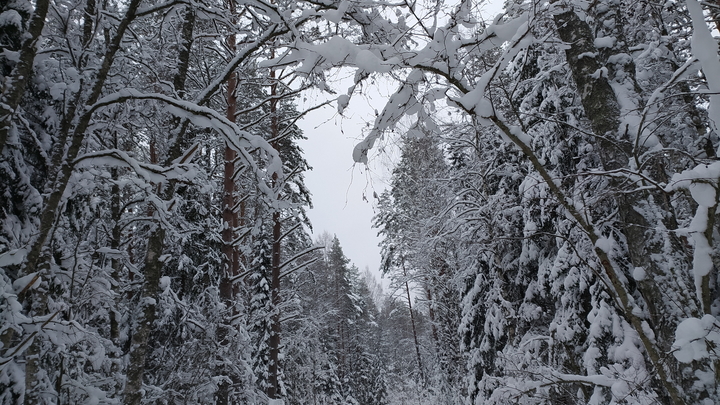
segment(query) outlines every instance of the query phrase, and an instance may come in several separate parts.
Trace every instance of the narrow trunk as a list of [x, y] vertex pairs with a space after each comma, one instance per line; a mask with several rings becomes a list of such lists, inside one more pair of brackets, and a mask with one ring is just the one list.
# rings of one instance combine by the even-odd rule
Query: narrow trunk
[[[239, 254], [235, 244], [236, 230], [238, 226], [238, 216], [235, 210], [236, 192], [235, 177], [237, 153], [227, 142], [224, 149], [223, 198], [223, 211], [222, 215], [223, 223], [222, 235], [223, 245], [222, 251], [224, 258], [224, 271], [220, 283], [220, 296], [226, 308], [226, 315], [223, 320], [223, 324], [218, 326], [217, 340], [222, 347], [228, 347], [230, 343], [227, 337], [230, 333], [230, 319], [235, 315], [233, 311], [236, 289], [233, 284], [233, 278], [239, 274]], [[216, 399], [218, 405], [226, 405], [230, 404], [232, 380], [227, 367], [223, 358], [218, 358], [217, 362], [220, 366], [216, 372], [222, 379], [218, 384]], [[226, 91], [226, 101], [227, 105], [226, 118], [235, 123], [236, 107], [237, 76], [234, 72], [228, 79]], [[228, 48], [234, 54], [236, 50], [236, 44], [235, 35], [230, 35], [227, 39]], [[231, 16], [235, 15], [234, 1], [230, 0], [227, 5]], [[217, 354], [221, 357], [225, 354], [221, 351]]]
[[116, 33], [105, 54], [95, 82], [88, 98], [85, 104], [88, 108], [78, 120], [77, 126], [70, 137], [70, 141], [59, 169], [51, 192], [44, 202], [44, 206], [40, 216], [40, 225], [35, 239], [23, 265], [21, 275], [25, 275], [36, 271], [39, 267], [42, 251], [51, 233], [62, 202], [64, 194], [73, 171], [74, 161], [80, 151], [85, 137], [85, 133], [90, 123], [92, 112], [89, 108], [100, 98], [105, 82], [109, 75], [116, 54], [119, 49], [123, 37], [130, 24], [134, 20], [137, 9], [141, 0], [133, 0], [129, 3], [125, 16], [119, 25]]
[[[237, 250], [234, 245], [235, 233], [238, 223], [237, 213], [235, 211], [235, 161], [237, 157], [236, 151], [226, 144], [224, 151], [223, 203], [223, 228], [222, 232], [223, 246], [223, 252], [225, 263], [225, 272], [223, 275], [220, 287], [220, 292], [221, 296], [228, 304], [233, 300], [234, 296], [232, 283], [231, 279], [239, 273], [239, 267]], [[236, 109], [236, 76], [232, 75], [227, 87], [227, 119], [234, 120]], [[234, 47], [234, 39], [229, 39], [228, 43]]]
[[160, 259], [164, 248], [165, 231], [160, 224], [156, 224], [155, 230], [151, 233], [145, 258], [144, 278], [142, 293], [133, 328], [126, 383], [124, 393], [124, 405], [140, 405], [143, 397], [142, 385], [145, 367], [147, 344], [156, 316], [156, 299], [159, 289], [159, 284], [163, 263]]
[[281, 333], [280, 314], [279, 310], [280, 302], [280, 269], [281, 247], [280, 243], [281, 233], [280, 213], [276, 211], [273, 215], [273, 234], [272, 257], [271, 288], [272, 311], [271, 322], [271, 335], [269, 341], [270, 349], [269, 384], [267, 392], [268, 397], [275, 399], [280, 397], [279, 376], [279, 356], [281, 340], [280, 337]]
[[[119, 179], [119, 169], [114, 167], [110, 169], [111, 178], [113, 182], [111, 189], [110, 213], [113, 226], [111, 233], [110, 248], [114, 251], [119, 251], [121, 243], [122, 233], [122, 224], [120, 223], [122, 216], [122, 199], [120, 186], [116, 183]], [[114, 307], [109, 310], [110, 338], [114, 345], [118, 348], [120, 333], [119, 315], [117, 311], [118, 305], [118, 299], [116, 298]], [[120, 273], [122, 264], [119, 258], [115, 254], [111, 259], [111, 276], [113, 280], [112, 290], [115, 297], [122, 296], [118, 290], [120, 283]], [[114, 132], [113, 147], [117, 149], [120, 146], [117, 132]]]
[[[120, 220], [122, 215], [120, 207], [121, 198], [120, 193], [120, 188], [117, 184], [113, 184], [111, 191], [111, 217], [114, 223], [111, 236], [110, 247], [113, 251], [118, 251], [120, 247], [121, 231]], [[109, 309], [110, 333], [110, 339], [116, 346], [119, 345], [119, 315], [117, 312], [117, 302], [113, 309]], [[120, 297], [117, 290], [120, 280], [121, 260], [113, 255], [111, 262], [113, 284], [112, 289], [116, 297]], [[118, 179], [118, 168], [111, 168], [111, 175], [114, 181]]]
[[50, 2], [49, 0], [36, 0], [34, 12], [30, 20], [29, 28], [25, 35], [25, 39], [22, 43], [18, 62], [13, 69], [10, 77], [5, 79], [2, 88], [2, 95], [0, 99], [0, 153], [2, 152], [7, 141], [9, 131], [12, 126], [12, 119], [15, 112], [19, 105], [28, 83], [32, 76], [33, 64], [37, 51], [37, 43], [43, 29]]
[[405, 266], [404, 259], [402, 259], [402, 263], [403, 274], [406, 280], [405, 283], [406, 295], [409, 311], [411, 322], [416, 355], [418, 365], [418, 369], [420, 377], [421, 382], [425, 385], [425, 378], [420, 349], [420, 346], [417, 331], [414, 313], [412, 307], [412, 303], [410, 291], [409, 286], [407, 279], [407, 272]]
[[[140, 404], [142, 400], [142, 385], [145, 369], [147, 344], [155, 317], [156, 301], [159, 290], [159, 282], [163, 264], [160, 259], [165, 249], [165, 231], [159, 222], [149, 236], [147, 252], [144, 261], [145, 277], [140, 299], [140, 308], [133, 326], [129, 358], [129, 362], [123, 404], [128, 405]], [[185, 77], [189, 60], [189, 50], [192, 45], [192, 26], [187, 28], [188, 24], [194, 24], [195, 17], [192, 9], [187, 7], [185, 17], [185, 28], [183, 32], [184, 44], [187, 52], [181, 50], [180, 55], [185, 55], [187, 59], [178, 59], [178, 74], [175, 78], [176, 88], [184, 89]], [[164, 163], [167, 165], [182, 156], [182, 148], [183, 140], [187, 133], [188, 124], [186, 120], [176, 126], [177, 136], [174, 147], [169, 151]], [[175, 182], [171, 181], [165, 187], [161, 197], [166, 201], [173, 198], [175, 193]]]
[[[281, 228], [280, 213], [276, 207], [272, 215], [273, 227], [272, 261], [271, 280], [271, 297], [272, 305], [271, 328], [271, 334], [269, 342], [270, 359], [268, 385], [267, 393], [269, 398], [275, 399], [280, 397], [279, 376], [280, 369], [279, 365], [280, 337], [281, 331], [279, 307], [280, 303]], [[270, 106], [271, 122], [271, 139], [278, 139], [279, 133], [277, 102], [275, 98], [277, 95], [277, 85], [275, 81], [275, 71], [270, 71], [270, 78], [272, 82], [270, 94], [272, 98]], [[273, 172], [272, 176], [274, 188], [278, 189], [278, 174]], [[277, 151], [279, 146], [276, 140], [272, 145]], [[279, 189], [277, 192], [279, 197]]]
[[93, 19], [95, 18], [96, 8], [96, 4], [95, 0], [86, 0], [85, 10], [84, 11], [83, 36], [82, 40], [83, 46], [88, 46], [92, 39], [93, 28]]
[[37, 335], [33, 342], [25, 353], [25, 396], [24, 405], [38, 405], [45, 404], [41, 395], [43, 390], [42, 381], [38, 379], [38, 374], [41, 370], [40, 364], [41, 348], [41, 343], [40, 339]]
[[[40, 331], [42, 327], [40, 322], [35, 321], [34, 326], [36, 334], [30, 346], [25, 353], [25, 405], [44, 405], [47, 399], [44, 395], [49, 395], [51, 390], [50, 387], [48, 377], [43, 371], [41, 364], [42, 348], [44, 340]], [[48, 293], [45, 282], [40, 281], [40, 287], [26, 295], [27, 303], [29, 306], [29, 314], [34, 317], [43, 315], [48, 313]], [[49, 268], [49, 257], [47, 257], [46, 262]], [[44, 256], [50, 256], [48, 252], [44, 252]]]

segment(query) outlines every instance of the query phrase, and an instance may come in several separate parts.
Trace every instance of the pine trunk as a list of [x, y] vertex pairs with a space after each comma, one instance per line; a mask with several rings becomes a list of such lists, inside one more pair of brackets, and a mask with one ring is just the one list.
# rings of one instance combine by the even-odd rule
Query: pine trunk
[[[280, 397], [279, 377], [280, 369], [279, 363], [280, 359], [281, 332], [280, 317], [280, 276], [281, 254], [281, 225], [279, 208], [275, 208], [272, 215], [273, 232], [271, 282], [271, 300], [272, 304], [271, 327], [271, 335], [269, 341], [270, 362], [269, 367], [268, 387], [267, 392], [269, 398], [276, 399]], [[277, 140], [279, 137], [279, 129], [277, 105], [277, 84], [275, 81], [275, 71], [270, 71], [270, 78], [272, 82], [271, 87], [270, 95], [272, 99], [270, 107], [271, 121], [270, 135], [272, 139]], [[280, 187], [278, 183], [278, 173], [272, 173], [273, 185], [276, 189]], [[272, 145], [278, 151], [279, 144], [275, 140]]]
[[416, 357], [420, 379], [420, 380], [424, 385], [426, 383], [425, 378], [424, 371], [420, 349], [420, 347], [417, 330], [416, 326], [415, 315], [413, 311], [409, 283], [407, 280], [407, 271], [406, 271], [404, 259], [402, 259], [402, 264], [403, 274], [405, 278], [405, 282], [406, 296], [408, 307], [411, 323]]
[[[223, 228], [222, 232], [224, 265], [224, 271], [220, 283], [220, 296], [226, 308], [226, 314], [223, 320], [223, 324], [219, 325], [217, 339], [221, 347], [228, 347], [231, 343], [228, 339], [231, 327], [230, 320], [235, 314], [233, 310], [235, 303], [236, 289], [233, 284], [234, 277], [239, 274], [239, 254], [235, 244], [236, 230], [239, 224], [235, 205], [236, 201], [235, 164], [237, 153], [226, 143], [224, 151], [223, 196]], [[222, 358], [225, 353], [221, 352], [217, 361], [220, 366], [218, 372], [222, 379], [219, 383], [216, 397], [218, 405], [225, 405], [230, 404], [232, 380], [227, 366]], [[230, 122], [235, 122], [237, 99], [237, 75], [233, 73], [228, 80], [226, 91], [226, 100], [227, 106], [226, 117]], [[233, 54], [236, 50], [235, 35], [230, 35], [227, 40], [228, 48]], [[235, 16], [234, 1], [228, 1], [230, 15]]]

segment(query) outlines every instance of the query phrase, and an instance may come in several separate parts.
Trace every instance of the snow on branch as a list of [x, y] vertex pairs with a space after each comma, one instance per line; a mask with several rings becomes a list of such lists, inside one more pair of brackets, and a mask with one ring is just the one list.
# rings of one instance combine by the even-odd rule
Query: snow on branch
[[673, 354], [681, 363], [689, 363], [707, 358], [712, 358], [716, 360], [720, 358], [720, 354], [717, 350], [720, 345], [720, 325], [713, 315], [708, 314], [700, 318], [689, 318], [677, 325], [676, 337], [673, 347]]
[[[178, 117], [186, 119], [194, 125], [203, 128], [209, 127], [214, 129], [223, 136], [228, 145], [237, 151], [243, 161], [251, 167], [257, 178], [259, 189], [273, 201], [277, 200], [276, 193], [269, 185], [272, 181], [272, 175], [276, 173], [279, 179], [283, 178], [282, 162], [278, 153], [267, 141], [260, 136], [251, 134], [238, 128], [236, 124], [230, 121], [226, 117], [214, 110], [188, 101], [180, 100], [158, 93], [145, 93], [132, 89], [125, 89], [101, 98], [90, 108], [88, 114], [101, 108], [113, 104], [120, 103], [130, 100], [153, 100], [165, 103], [167, 111]], [[267, 157], [268, 165], [264, 169], [260, 168], [250, 152], [256, 150], [262, 150]]]
[[176, 163], [167, 168], [157, 165], [142, 163], [131, 157], [124, 151], [117, 149], [110, 149], [87, 153], [77, 158], [75, 162], [75, 167], [84, 167], [92, 165], [101, 165], [125, 167], [131, 169], [139, 176], [149, 183], [158, 183], [169, 180], [177, 180], [183, 182], [192, 182], [198, 174], [193, 164]]
[[685, 0], [692, 20], [693, 32], [691, 43], [693, 56], [699, 60], [710, 91], [714, 95], [710, 96], [710, 104], [708, 109], [710, 126], [716, 133], [720, 133], [720, 63], [718, 43], [712, 34], [705, 20], [702, 5], [696, 0]]
[[[693, 255], [693, 271], [696, 293], [706, 312], [710, 310], [711, 302], [709, 283], [710, 273], [714, 268], [713, 255], [714, 249], [713, 242], [713, 235], [714, 221], [720, 197], [720, 162], [715, 162], [711, 164], [702, 164], [674, 175], [666, 190], [670, 192], [680, 189], [688, 189], [693, 199], [698, 205], [694, 216], [690, 224], [687, 228], [677, 230], [678, 233], [690, 235], [694, 246]], [[679, 334], [681, 325], [677, 329]]]
[[[485, 96], [485, 92], [490, 83], [510, 62], [522, 50], [529, 46], [533, 39], [529, 27], [529, 14], [523, 14], [501, 25], [498, 20], [487, 28], [483, 34], [471, 42], [454, 39], [459, 36], [454, 27], [439, 28], [436, 32], [433, 40], [418, 52], [400, 52], [397, 56], [388, 60], [401, 60], [406, 62], [398, 66], [407, 69], [412, 69], [405, 80], [392, 96], [377, 119], [371, 133], [353, 149], [353, 161], [360, 163], [367, 163], [368, 153], [382, 133], [393, 126], [404, 116], [416, 114], [423, 106], [417, 99], [421, 83], [426, 73], [442, 77], [463, 95], [454, 98], [446, 91], [441, 92], [450, 103], [480, 118], [485, 118], [496, 114], [491, 103]], [[466, 83], [461, 72], [463, 64], [458, 61], [450, 62], [457, 52], [447, 50], [449, 45], [457, 44], [456, 51], [461, 46], [474, 44], [473, 52], [479, 52], [486, 47], [493, 48], [502, 46], [508, 42], [511, 42], [491, 69], [487, 71], [473, 84]], [[435, 99], [437, 90], [433, 88], [433, 96], [429, 99]]]

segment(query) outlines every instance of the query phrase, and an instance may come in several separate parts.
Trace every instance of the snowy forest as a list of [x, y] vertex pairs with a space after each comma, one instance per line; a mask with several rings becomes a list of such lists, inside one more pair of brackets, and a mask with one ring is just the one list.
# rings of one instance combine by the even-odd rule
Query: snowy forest
[[[352, 405], [609, 404], [720, 404], [720, 220], [717, 207], [720, 200], [720, 4], [715, 0], [507, 0], [500, 15], [485, 15], [483, 0], [2, 0], [0, 8], [0, 404], [348, 404]], [[329, 105], [340, 118], [377, 85], [389, 93], [354, 150], [338, 151], [361, 168], [389, 148], [399, 151], [388, 189], [373, 196], [376, 214], [372, 224], [382, 237], [382, 272], [391, 282], [384, 291], [369, 272], [360, 272], [344, 254], [340, 239], [326, 233], [313, 240], [307, 212], [312, 194], [303, 181], [310, 168], [297, 142], [308, 136], [297, 125], [309, 112]], [[350, 85], [339, 89], [337, 71], [349, 72]], [[323, 96], [306, 102], [309, 90]]]

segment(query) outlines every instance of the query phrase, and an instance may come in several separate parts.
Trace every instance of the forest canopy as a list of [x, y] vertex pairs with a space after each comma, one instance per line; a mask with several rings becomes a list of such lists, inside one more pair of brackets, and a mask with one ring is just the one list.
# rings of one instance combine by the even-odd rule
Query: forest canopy
[[[704, 1], [509, 0], [499, 16], [482, 15], [482, 1], [266, 0], [7, 0], [0, 5], [0, 398], [2, 404], [422, 404], [720, 404], [719, 202], [720, 198], [720, 5]], [[377, 196], [374, 224], [382, 236], [383, 271], [392, 282], [388, 293], [348, 261], [336, 236], [309, 237], [311, 196], [303, 178], [309, 167], [297, 142], [306, 136], [297, 125], [309, 111], [330, 103], [340, 115], [348, 113], [369, 84], [379, 83], [395, 86], [363, 140], [347, 156], [359, 165], [367, 164], [370, 151], [386, 142], [398, 143], [401, 154], [387, 191]], [[297, 99], [308, 89], [323, 92], [328, 101], [301, 111]], [[352, 86], [338, 91], [330, 73], [339, 68], [353, 72]]]

